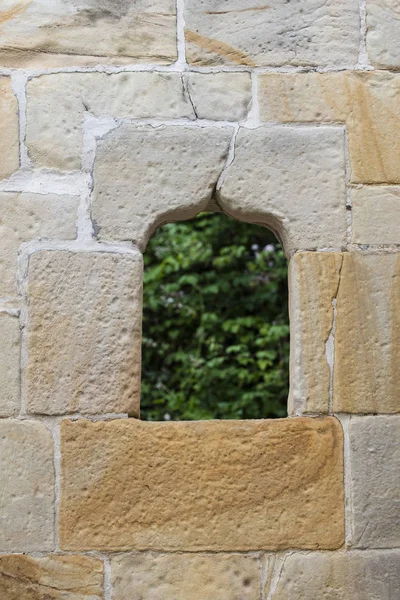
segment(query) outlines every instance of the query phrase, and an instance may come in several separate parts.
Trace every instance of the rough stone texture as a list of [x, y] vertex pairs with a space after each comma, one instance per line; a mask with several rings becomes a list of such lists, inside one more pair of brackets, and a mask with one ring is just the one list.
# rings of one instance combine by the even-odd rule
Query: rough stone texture
[[396, 68], [400, 67], [400, 10], [398, 0], [368, 0], [366, 7], [367, 9], [367, 32], [366, 41], [368, 54], [369, 58], [374, 65], [383, 67]]
[[111, 132], [99, 142], [94, 171], [94, 191], [92, 215], [98, 229], [98, 237], [103, 241], [130, 240], [143, 248], [158, 226], [166, 222], [191, 218], [205, 208], [210, 200], [216, 184], [227, 159], [233, 128], [165, 126], [155, 128], [151, 126], [138, 126], [126, 124]]
[[48, 551], [53, 549], [54, 539], [54, 516], [53, 512], [54, 490], [53, 443], [51, 434], [42, 423], [10, 419], [0, 420], [0, 467], [2, 483], [0, 501], [1, 526], [0, 531], [0, 552], [11, 552]]
[[21, 244], [34, 240], [45, 239], [57, 239], [70, 240], [76, 238], [76, 223], [79, 198], [71, 196], [48, 195], [25, 193], [16, 193], [0, 192], [0, 296], [15, 296], [17, 291], [16, 284], [17, 255]]
[[0, 417], [14, 416], [19, 413], [20, 405], [20, 330], [19, 319], [6, 313], [0, 313], [0, 338], [1, 342], [0, 349]]
[[353, 183], [400, 183], [400, 164], [397, 158], [400, 152], [400, 129], [399, 125], [400, 103], [400, 75], [382, 71], [370, 72], [271, 74], [261, 75], [259, 85], [259, 101], [262, 120], [287, 123], [293, 122], [345, 122], [348, 130], [349, 155], [351, 168], [350, 177]]
[[[12, 89], [11, 78], [0, 76], [0, 112], [1, 116], [0, 123], [0, 179], [6, 178], [19, 169], [19, 137], [18, 108], [17, 101]], [[0, 13], [0, 24], [1, 22], [1, 11]]]
[[74, 253], [63, 251], [46, 251], [34, 253], [30, 259], [28, 293], [29, 297], [28, 360], [25, 376], [25, 389], [28, 412], [48, 414], [120, 412], [137, 415], [139, 411], [141, 334], [142, 258], [140, 254], [124, 255], [99, 252]]
[[107, 2], [103, 0], [10, 0], [1, 11], [0, 16], [2, 31], [0, 50], [0, 62], [1, 66], [32, 68], [58, 67], [72, 65], [121, 64], [142, 62], [151, 63], [170, 63], [176, 59], [176, 12], [175, 3], [171, 0], [150, 0]]
[[251, 78], [249, 73], [233, 73], [221, 72], [219, 73], [206, 74], [200, 73], [187, 73], [187, 78], [188, 88], [197, 117], [203, 119], [233, 121], [241, 121], [246, 119], [251, 105]]
[[342, 253], [325, 253], [306, 252], [294, 254], [289, 264], [291, 343], [291, 379], [289, 403], [290, 414], [309, 413], [327, 413], [329, 405], [330, 371], [327, 355], [333, 360], [333, 344], [329, 343], [334, 317], [333, 301], [336, 296], [342, 264]]
[[234, 160], [227, 170], [219, 195], [219, 203], [225, 212], [237, 219], [266, 225], [275, 232], [282, 241], [288, 255], [297, 250], [308, 250], [323, 247], [340, 248], [346, 244], [344, 133], [340, 128], [280, 127], [282, 126], [252, 129], [240, 129], [236, 140]]
[[21, 555], [0, 556], [0, 597], [4, 600], [103, 600], [103, 564], [100, 560], [83, 556], [67, 556], [49, 555], [41, 558], [37, 558]]
[[229, 0], [222, 3], [218, 0], [186, 0], [185, 5], [185, 23], [186, 51], [189, 63], [197, 65], [218, 65], [222, 64], [256, 66], [292, 64], [328, 66], [351, 65], [357, 63], [359, 43], [359, 8], [357, 0], [329, 0], [322, 2], [315, 0], [297, 0], [293, 2], [280, 2], [267, 3], [263, 0]]
[[351, 190], [352, 216], [352, 242], [359, 244], [400, 244], [400, 187], [396, 186], [363, 186], [363, 187]]
[[318, 419], [296, 418], [264, 421], [143, 422], [129, 419], [106, 422], [72, 421], [63, 420], [61, 428], [61, 466], [60, 543], [64, 550], [92, 549], [115, 550], [124, 549], [185, 551], [278, 549], [287, 547], [310, 548], [336, 548], [342, 546], [344, 533], [343, 498], [342, 430], [338, 421], [332, 418]]
[[27, 144], [30, 157], [36, 166], [66, 171], [80, 168], [83, 140], [83, 126], [85, 113], [90, 113], [96, 117], [107, 116], [118, 118], [195, 118], [194, 111], [183, 86], [182, 79], [179, 73], [159, 73], [147, 72], [125, 73], [118, 74], [90, 73], [61, 73], [41, 76], [29, 80], [27, 88]]
[[111, 564], [114, 591], [113, 600], [130, 600], [138, 598], [145, 600], [187, 599], [194, 600], [260, 600], [260, 583], [259, 560], [256, 556], [227, 554], [162, 554], [144, 553], [113, 558]]
[[371, 413], [382, 412], [387, 413], [400, 412], [400, 397], [399, 393], [400, 379], [398, 366], [400, 362], [400, 254], [374, 254], [354, 252], [343, 254], [343, 263], [337, 297], [337, 318], [336, 322], [333, 394], [333, 408], [337, 412]]
[[[400, 597], [400, 551], [371, 551], [355, 552], [315, 553], [294, 553], [286, 556], [283, 560], [283, 568], [273, 595], [273, 600], [365, 600], [393, 600]], [[280, 568], [282, 563], [276, 558], [276, 568]], [[268, 583], [265, 598], [268, 592]]]
[[400, 438], [400, 416], [392, 416], [374, 416], [353, 418], [350, 422], [351, 465], [353, 517], [354, 521], [354, 546], [360, 548], [376, 547], [381, 548], [400, 547], [400, 488], [399, 484], [400, 462], [399, 442]]

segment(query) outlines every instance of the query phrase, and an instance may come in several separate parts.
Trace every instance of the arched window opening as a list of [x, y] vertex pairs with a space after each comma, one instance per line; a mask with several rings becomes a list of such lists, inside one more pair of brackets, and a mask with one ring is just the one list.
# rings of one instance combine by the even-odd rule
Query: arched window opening
[[263, 227], [233, 220], [221, 213], [202, 213], [190, 221], [171, 223], [160, 227], [149, 243], [145, 253], [142, 368], [141, 418], [147, 420], [248, 419], [283, 417], [287, 415], [289, 355], [289, 336], [287, 262], [282, 249], [272, 232]]

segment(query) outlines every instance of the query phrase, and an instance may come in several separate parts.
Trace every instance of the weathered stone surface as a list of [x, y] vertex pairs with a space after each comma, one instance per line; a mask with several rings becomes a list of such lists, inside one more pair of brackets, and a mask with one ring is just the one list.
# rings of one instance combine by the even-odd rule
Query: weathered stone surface
[[0, 313], [0, 337], [1, 341], [0, 352], [0, 417], [15, 416], [19, 411], [20, 405], [20, 332], [19, 319], [6, 313]]
[[0, 192], [0, 296], [16, 296], [16, 284], [17, 254], [22, 243], [40, 239], [52, 239], [70, 240], [76, 238], [76, 223], [79, 198], [71, 196], [48, 195], [25, 193], [18, 193]]
[[289, 412], [293, 414], [310, 413], [327, 413], [329, 405], [330, 371], [328, 359], [333, 360], [333, 343], [329, 343], [334, 319], [334, 310], [332, 302], [336, 296], [342, 262], [342, 253], [303, 252], [295, 254], [289, 264], [291, 341], [291, 380], [289, 402]]
[[374, 65], [383, 67], [396, 68], [400, 67], [400, 14], [398, 0], [368, 0], [366, 7], [367, 27], [366, 43], [369, 58]]
[[241, 121], [246, 119], [251, 105], [251, 78], [249, 73], [235, 73], [222, 72], [209, 74], [199, 73], [189, 73], [186, 75], [187, 79], [188, 89], [197, 117], [201, 119], [221, 120], [230, 121]]
[[193, 109], [185, 90], [179, 73], [164, 73], [144, 72], [129, 73], [125, 72], [120, 74], [88, 73], [62, 73], [40, 76], [29, 81], [27, 87], [27, 144], [30, 156], [36, 166], [57, 169], [66, 171], [80, 168], [83, 139], [83, 126], [85, 113], [89, 113], [97, 117], [108, 116], [119, 118], [196, 118]]
[[143, 62], [150, 63], [169, 63], [176, 60], [176, 12], [175, 3], [171, 0], [142, 0], [134, 2], [105, 2], [100, 0], [10, 0], [0, 13], [2, 36], [0, 48], [0, 62], [2, 66], [31, 68], [58, 67], [72, 65], [95, 65], [99, 63], [120, 64]]
[[[18, 108], [17, 101], [12, 89], [11, 80], [9, 77], [0, 76], [0, 112], [1, 116], [0, 125], [0, 180], [7, 177], [19, 169], [19, 137]], [[0, 13], [0, 23], [1, 21], [1, 11]]]
[[260, 581], [259, 560], [256, 556], [228, 554], [169, 554], [140, 553], [113, 558], [111, 564], [114, 591], [113, 600], [128, 600], [139, 598], [146, 600], [186, 599], [195, 600], [252, 600], [260, 600]]
[[352, 242], [358, 244], [400, 244], [400, 187], [396, 186], [362, 186], [362, 187], [351, 190], [352, 216]]
[[400, 463], [399, 443], [400, 437], [400, 416], [381, 416], [352, 417], [350, 427], [352, 495], [354, 527], [354, 546], [360, 548], [367, 548], [374, 547], [383, 548], [400, 547], [400, 487], [399, 483]]
[[278, 549], [287, 547], [310, 548], [336, 548], [342, 546], [344, 533], [343, 496], [342, 432], [339, 422], [332, 418], [318, 419], [296, 418], [266, 421], [143, 422], [130, 419], [107, 422], [62, 421], [61, 448], [62, 474], [60, 516], [60, 543], [64, 550], [92, 549], [117, 550], [121, 549], [189, 551]]
[[40, 558], [35, 558], [23, 555], [13, 555], [0, 556], [0, 597], [4, 600], [103, 600], [103, 564], [100, 560], [83, 556], [66, 556], [50, 555]]
[[[276, 568], [280, 568], [283, 559], [283, 568], [273, 595], [273, 600], [315, 600], [319, 599], [340, 600], [392, 600], [400, 596], [400, 551], [354, 551], [353, 552], [317, 553], [293, 553], [282, 559], [276, 559]], [[265, 594], [266, 598], [270, 588], [271, 580], [269, 580]]]
[[400, 253], [374, 254], [355, 252], [343, 254], [343, 262], [337, 296], [337, 318], [336, 322], [333, 394], [333, 407], [336, 412], [370, 413], [381, 412], [387, 413], [400, 412], [400, 376], [398, 366], [400, 362]]
[[98, 229], [98, 237], [104, 241], [131, 240], [143, 248], [156, 228], [165, 222], [192, 218], [207, 206], [227, 159], [233, 128], [170, 126], [153, 127], [125, 124], [114, 130], [99, 142], [94, 171], [94, 193], [92, 215]]
[[0, 496], [0, 513], [1, 517], [0, 538], [0, 552], [10, 552], [48, 551], [53, 549], [54, 539], [54, 516], [53, 512], [54, 490], [53, 443], [51, 434], [42, 423], [7, 419], [0, 421], [0, 457], [2, 485], [2, 492]]
[[351, 171], [350, 176], [352, 183], [400, 183], [400, 164], [397, 157], [400, 152], [400, 75], [382, 71], [370, 72], [271, 74], [260, 75], [259, 98], [261, 117], [263, 121], [302, 122], [346, 123], [348, 131], [349, 154]]
[[302, 65], [337, 66], [357, 63], [359, 42], [359, 8], [357, 0], [328, 0], [322, 3], [317, 0], [286, 2], [275, 2], [272, 7], [263, 0], [229, 0], [222, 3], [218, 0], [205, 0], [201, 2], [194, 0], [186, 0], [185, 5], [185, 25], [186, 49], [188, 60], [191, 64], [202, 65], [218, 65], [222, 64], [256, 66], [292, 64], [290, 65]]
[[74, 253], [63, 251], [46, 251], [34, 253], [30, 258], [29, 273], [29, 287], [28, 360], [25, 376], [25, 390], [28, 411], [33, 413], [62, 414], [75, 412], [92, 413], [121, 412], [137, 415], [139, 411], [141, 331], [142, 259], [140, 253], [123, 255], [99, 252]]
[[253, 129], [240, 129], [236, 141], [234, 160], [227, 170], [219, 194], [219, 203], [226, 213], [238, 219], [265, 225], [272, 229], [283, 242], [286, 252], [290, 254], [297, 250], [308, 250], [324, 247], [340, 248], [346, 244], [344, 133], [342, 130], [333, 128], [287, 127], [276, 126]]

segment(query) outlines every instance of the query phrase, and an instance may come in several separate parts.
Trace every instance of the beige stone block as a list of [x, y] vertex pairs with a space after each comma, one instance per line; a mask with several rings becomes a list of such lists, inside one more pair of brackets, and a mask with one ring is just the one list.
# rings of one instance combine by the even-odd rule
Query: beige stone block
[[242, 121], [246, 119], [251, 105], [251, 80], [250, 73], [237, 73], [222, 72], [209, 74], [201, 73], [188, 73], [186, 76], [188, 89], [197, 117], [203, 119], [231, 121]]
[[258, 557], [253, 555], [217, 554], [168, 554], [140, 553], [132, 555], [118, 556], [112, 559], [111, 564], [114, 593], [113, 600], [130, 600], [138, 598], [145, 600], [185, 599], [196, 600], [260, 600], [260, 570]]
[[79, 197], [50, 194], [44, 195], [40, 194], [0, 192], [0, 297], [15, 296], [17, 292], [16, 283], [17, 261], [18, 251], [23, 243], [41, 239], [53, 239], [70, 240], [76, 238], [76, 225]]
[[400, 65], [400, 10], [398, 0], [368, 0], [366, 7], [367, 30], [366, 41], [366, 45], [369, 58], [374, 65], [385, 68], [398, 68]]
[[294, 418], [290, 419], [254, 421], [142, 422], [130, 418], [106, 422], [62, 421], [61, 465], [60, 542], [64, 550], [92, 550], [241, 551], [293, 547], [314, 549], [340, 547], [344, 540], [342, 429], [337, 419]]
[[400, 416], [392, 415], [390, 416], [372, 416], [351, 418], [349, 430], [350, 434], [351, 488], [353, 516], [353, 546], [360, 548], [398, 548], [400, 544], [400, 488], [399, 484], [400, 462], [399, 444], [400, 436]]
[[1, 341], [0, 352], [0, 417], [14, 416], [19, 413], [20, 405], [20, 340], [21, 336], [20, 331], [19, 319], [6, 313], [0, 313], [0, 337]]
[[79, 65], [146, 63], [170, 63], [176, 60], [176, 12], [175, 3], [171, 0], [148, 0], [113, 2], [86, 0], [11, 0], [1, 9], [0, 16], [2, 35], [0, 50], [0, 65], [10, 67], [43, 68]]
[[109, 116], [117, 118], [195, 118], [194, 111], [185, 90], [179, 73], [136, 72], [132, 73], [123, 72], [118, 74], [90, 73], [61, 73], [41, 76], [31, 79], [27, 86], [27, 145], [30, 156], [36, 166], [57, 169], [64, 171], [80, 169], [83, 140], [83, 126], [85, 113], [89, 113], [97, 117]]
[[98, 559], [82, 556], [72, 556], [48, 555], [40, 558], [14, 554], [0, 556], [0, 597], [4, 600], [103, 600], [103, 563]]
[[185, 23], [186, 51], [189, 63], [196, 65], [218, 65], [275, 66], [287, 64], [299, 66], [319, 65], [324, 66], [353, 65], [357, 63], [359, 44], [359, 8], [357, 0], [329, 0], [322, 2], [315, 0], [267, 3], [263, 0], [228, 0], [222, 3], [218, 0], [205, 0], [201, 3], [194, 0], [186, 0], [185, 5]]
[[[340, 600], [392, 600], [400, 596], [400, 551], [369, 551], [361, 552], [354, 551], [348, 552], [291, 553], [282, 559], [270, 558], [275, 564], [276, 570], [282, 568], [281, 574], [271, 597], [275, 600], [315, 600], [319, 599]], [[266, 598], [273, 584], [269, 579], [265, 593]]]
[[[16, 98], [13, 92], [10, 77], [0, 76], [0, 112], [1, 116], [0, 125], [0, 179], [6, 178], [19, 169], [19, 136], [18, 107]], [[0, 23], [1, 21], [1, 10], [0, 12]]]
[[259, 99], [261, 119], [265, 121], [319, 123], [346, 123], [348, 136], [351, 181], [355, 183], [400, 183], [400, 165], [397, 157], [400, 152], [400, 75], [383, 71], [363, 72], [272, 74], [261, 75], [259, 83]]
[[400, 412], [400, 378], [398, 365], [400, 361], [400, 253], [374, 254], [355, 252], [343, 254], [343, 263], [337, 297], [337, 318], [336, 323], [333, 391], [333, 407], [335, 412], [374, 413], [387, 413]]
[[352, 219], [352, 242], [358, 244], [391, 244], [395, 245], [400, 244], [400, 186], [361, 186], [363, 187], [351, 189]]
[[189, 219], [205, 209], [212, 196], [216, 184], [226, 162], [234, 127], [207, 127], [165, 126], [157, 127], [126, 124], [114, 130], [99, 142], [94, 171], [94, 189], [92, 213], [100, 240], [130, 240], [143, 248], [158, 226], [170, 221]]
[[25, 391], [28, 412], [49, 414], [84, 413], [128, 413], [137, 415], [139, 411], [142, 297], [142, 258], [140, 254], [121, 254], [97, 252], [44, 251], [35, 253], [30, 257], [28, 291], [29, 298], [28, 319], [28, 359], [25, 375]]
[[340, 248], [346, 245], [345, 180], [344, 134], [340, 128], [277, 127], [241, 128], [237, 136], [233, 161], [227, 170], [219, 194], [219, 204], [226, 213], [240, 220], [265, 225], [274, 231], [289, 255], [298, 250], [310, 250], [322, 247]]
[[332, 329], [334, 321], [334, 312], [333, 301], [336, 297], [342, 263], [342, 253], [303, 252], [294, 255], [289, 264], [291, 340], [291, 380], [289, 400], [289, 412], [293, 414], [310, 413], [327, 413], [329, 408], [331, 371], [330, 366], [333, 362], [333, 350]]
[[14, 552], [47, 551], [52, 550], [54, 545], [54, 485], [53, 442], [51, 434], [42, 423], [24, 420], [2, 419], [0, 423], [0, 466], [2, 481], [2, 492], [0, 496], [0, 513], [1, 517], [0, 538], [0, 552]]

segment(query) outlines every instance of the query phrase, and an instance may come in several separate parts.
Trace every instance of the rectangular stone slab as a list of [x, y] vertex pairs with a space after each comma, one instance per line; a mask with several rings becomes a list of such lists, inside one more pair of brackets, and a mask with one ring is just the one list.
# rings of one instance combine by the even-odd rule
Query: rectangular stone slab
[[60, 544], [64, 550], [101, 550], [146, 549], [175, 551], [280, 549], [291, 547], [307, 549], [331, 549], [340, 547], [344, 542], [342, 429], [340, 423], [333, 418], [301, 418], [254, 421], [153, 422], [125, 419], [103, 422], [63, 420], [61, 428], [62, 476], [60, 514]]

